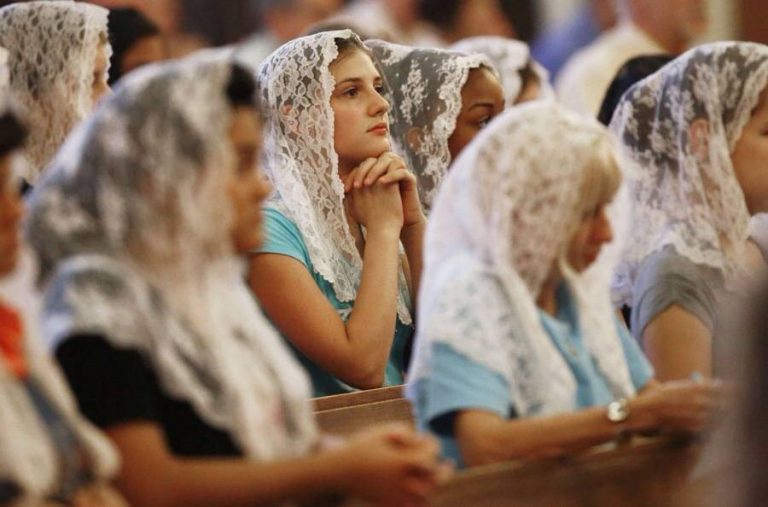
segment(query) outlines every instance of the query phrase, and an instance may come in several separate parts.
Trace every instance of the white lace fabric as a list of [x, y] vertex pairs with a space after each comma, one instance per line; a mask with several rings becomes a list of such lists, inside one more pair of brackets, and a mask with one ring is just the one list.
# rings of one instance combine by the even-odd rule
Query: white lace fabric
[[245, 455], [262, 461], [306, 453], [316, 440], [316, 430], [307, 400], [311, 393], [308, 379], [253, 300], [243, 281], [243, 268], [232, 252], [230, 229], [234, 213], [225, 196], [237, 163], [229, 134], [232, 109], [225, 93], [233, 70], [226, 52], [211, 52], [176, 62], [149, 66], [127, 77], [65, 144], [34, 192], [26, 234], [40, 259], [42, 277], [47, 286], [42, 323], [43, 334], [53, 347], [68, 336], [98, 333], [117, 348], [138, 350], [152, 365], [164, 393], [189, 402], [204, 422], [230, 434]]
[[[418, 319], [416, 349], [411, 371], [411, 383], [431, 375], [431, 351], [435, 344], [445, 344], [479, 364], [503, 376], [511, 386], [511, 397], [519, 416], [554, 414], [574, 409], [576, 402], [576, 379], [542, 325], [536, 299], [544, 282], [581, 220], [576, 211], [586, 173], [585, 158], [600, 143], [609, 142], [607, 131], [593, 120], [583, 119], [551, 103], [541, 102], [520, 105], [498, 116], [459, 157], [443, 184], [430, 217], [425, 246], [426, 253]], [[565, 276], [573, 295], [582, 337], [615, 396], [630, 396], [635, 392], [620, 341], [609, 294], [610, 272], [617, 252], [615, 248], [605, 248], [596, 262], [583, 274]], [[625, 201], [617, 199], [615, 208]]]
[[[59, 471], [59, 456], [48, 431], [24, 386], [10, 371], [4, 359], [0, 357], [0, 437], [0, 478], [14, 482], [21, 490], [21, 501], [37, 502], [54, 493], [58, 485]], [[52, 405], [57, 409], [76, 436], [88, 455], [94, 477], [103, 480], [109, 479], [116, 472], [119, 460], [117, 454], [108, 441], [78, 414], [75, 403], [66, 387], [66, 382], [29, 329], [33, 326], [24, 326], [23, 335], [25, 357], [29, 367], [29, 378], [36, 383]], [[0, 47], [0, 115], [10, 112], [10, 95], [7, 63], [8, 53]], [[1, 297], [0, 303], [6, 304]]]
[[108, 62], [112, 50], [108, 42], [107, 10], [94, 5], [66, 0], [17, 2], [0, 10], [0, 45], [9, 51], [10, 79], [14, 96], [25, 109], [27, 122], [31, 125], [27, 149], [30, 165], [24, 177], [28, 182], [33, 183], [54, 155], [74, 126], [86, 117], [93, 108], [92, 87], [95, 61], [101, 46], [106, 48]]
[[483, 54], [467, 55], [453, 51], [428, 48], [417, 48], [374, 40], [365, 42], [373, 53], [388, 86], [388, 98], [391, 105], [390, 128], [397, 151], [402, 155], [417, 178], [421, 203], [428, 212], [439, 186], [451, 163], [451, 156], [448, 142], [456, 127], [456, 122], [462, 108], [461, 92], [472, 69], [486, 67], [496, 72], [489, 60]]
[[[342, 302], [354, 302], [359, 285], [363, 263], [346, 220], [344, 204], [344, 187], [338, 172], [338, 156], [334, 149], [334, 115], [330, 101], [335, 83], [329, 67], [338, 56], [336, 40], [359, 39], [349, 30], [316, 34], [296, 39], [283, 45], [260, 65], [257, 72], [265, 123], [264, 142], [267, 174], [276, 192], [267, 204], [295, 222], [307, 245], [314, 269], [330, 283], [338, 300]], [[403, 324], [410, 325], [412, 321], [407, 284], [401, 268], [397, 314]]]
[[[698, 264], [716, 269], [724, 275], [727, 288], [732, 288], [740, 277], [737, 263], [749, 234], [749, 214], [743, 193], [735, 176], [731, 154], [768, 81], [768, 47], [760, 44], [733, 42], [720, 42], [701, 46], [688, 52], [632, 88], [620, 102], [611, 125], [620, 142], [624, 157], [623, 172], [631, 194], [632, 204], [628, 227], [632, 231], [617, 269], [613, 285], [615, 301], [631, 305], [633, 287], [640, 266], [645, 258], [667, 246], [673, 247], [676, 253]], [[695, 151], [689, 136], [693, 122], [706, 120], [709, 135], [702, 150]]]
[[468, 54], [482, 54], [488, 57], [500, 75], [505, 94], [506, 107], [511, 107], [515, 104], [523, 89], [523, 82], [519, 72], [529, 64], [539, 81], [540, 89], [540, 99], [555, 100], [555, 92], [551, 85], [548, 71], [532, 58], [528, 45], [523, 42], [503, 37], [493, 36], [478, 36], [461, 40], [451, 46], [452, 50]]
[[[0, 403], [3, 408], [0, 412], [0, 476], [15, 483], [21, 490], [21, 500], [39, 501], [57, 492], [59, 477], [59, 455], [48, 429], [25, 388], [0, 359]], [[30, 368], [29, 375], [72, 430], [88, 456], [92, 474], [98, 480], [108, 480], [116, 473], [119, 465], [118, 454], [106, 438], [90, 425], [77, 411], [76, 405], [66, 386], [66, 382], [41, 345], [36, 342], [35, 337], [26, 334], [24, 338], [26, 357]]]

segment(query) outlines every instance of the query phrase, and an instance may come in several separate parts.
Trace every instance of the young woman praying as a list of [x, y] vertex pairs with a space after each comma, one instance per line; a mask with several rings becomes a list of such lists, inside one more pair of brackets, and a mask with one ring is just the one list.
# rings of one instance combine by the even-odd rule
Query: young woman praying
[[251, 256], [249, 281], [268, 316], [292, 346], [312, 378], [316, 396], [404, 383], [405, 353], [413, 332], [412, 310], [420, 279], [423, 236], [426, 224], [416, 190], [416, 180], [401, 158], [391, 151], [389, 104], [382, 95], [384, 82], [367, 49], [352, 31], [322, 32], [291, 41], [273, 53], [259, 68], [261, 101], [266, 119], [265, 132], [266, 172], [275, 191], [265, 209], [265, 243]]

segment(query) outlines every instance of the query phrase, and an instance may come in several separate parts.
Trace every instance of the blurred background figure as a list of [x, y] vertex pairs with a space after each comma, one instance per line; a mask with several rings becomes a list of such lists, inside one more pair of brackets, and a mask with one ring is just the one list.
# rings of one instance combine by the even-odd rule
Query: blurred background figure
[[360, 26], [370, 37], [387, 40], [393, 42], [418, 46], [437, 46], [443, 44], [436, 30], [421, 17], [419, 9], [420, 0], [357, 0], [352, 2], [339, 14], [338, 19], [343, 22], [353, 23]]
[[251, 3], [261, 22], [262, 28], [246, 41], [242, 53], [244, 60], [250, 62], [260, 62], [281, 45], [301, 35], [312, 26], [334, 15], [342, 6], [344, 0], [255, 0]]
[[450, 44], [469, 37], [484, 35], [493, 35], [514, 38], [516, 34], [515, 28], [512, 22], [507, 16], [500, 0], [419, 0], [419, 11], [423, 19], [432, 24], [445, 44]]
[[110, 62], [109, 77], [109, 85], [113, 86], [123, 75], [143, 65], [167, 59], [168, 49], [166, 43], [157, 26], [138, 10], [133, 8], [117, 8], [111, 10], [108, 18], [109, 35], [113, 50]]
[[566, 64], [556, 82], [556, 87], [560, 100], [567, 106], [578, 112], [591, 115], [597, 114], [608, 86], [622, 65], [632, 57], [648, 54], [668, 53], [681, 54], [695, 38], [704, 35], [708, 26], [707, 5], [705, 0], [619, 0], [620, 23], [584, 49], [576, 53]]
[[565, 21], [557, 23], [553, 26], [542, 30], [532, 42], [531, 49], [533, 56], [549, 71], [551, 76], [555, 78], [565, 63], [575, 52], [594, 41], [601, 33], [615, 26], [618, 19], [615, 0], [590, 0], [579, 7]]

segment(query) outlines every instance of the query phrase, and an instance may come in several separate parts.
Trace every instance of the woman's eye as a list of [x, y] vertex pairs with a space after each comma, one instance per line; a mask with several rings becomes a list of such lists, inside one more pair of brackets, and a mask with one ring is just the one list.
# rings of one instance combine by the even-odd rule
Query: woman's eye
[[491, 119], [490, 117], [484, 117], [477, 122], [477, 126], [482, 129], [483, 128], [485, 128], [489, 123]]
[[385, 93], [385, 89], [383, 85], [379, 85], [375, 87], [375, 91], [380, 95], [382, 95]]
[[346, 96], [351, 97], [355, 97], [358, 95], [358, 91], [357, 88], [351, 88], [346, 90], [345, 90], [343, 94]]

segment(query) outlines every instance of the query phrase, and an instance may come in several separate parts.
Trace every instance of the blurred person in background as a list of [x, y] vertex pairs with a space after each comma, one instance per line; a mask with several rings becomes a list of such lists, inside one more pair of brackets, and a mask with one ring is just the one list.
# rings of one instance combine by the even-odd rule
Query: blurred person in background
[[356, 0], [343, 10], [339, 17], [340, 20], [353, 22], [374, 38], [378, 38], [392, 42], [417, 46], [441, 46], [443, 43], [436, 29], [426, 22], [421, 16], [419, 9], [419, 0]]
[[663, 53], [681, 54], [696, 37], [702, 35], [708, 27], [708, 20], [705, 0], [620, 0], [619, 5], [620, 24], [602, 35], [593, 43], [575, 54], [566, 64], [556, 82], [556, 89], [561, 102], [572, 109], [583, 114], [596, 115], [611, 81], [624, 63], [635, 56]]
[[261, 30], [245, 41], [240, 53], [245, 62], [260, 62], [281, 45], [301, 35], [312, 26], [328, 18], [337, 12], [343, 4], [343, 0], [256, 0], [253, 4], [258, 11], [262, 24]]
[[27, 185], [33, 185], [74, 126], [88, 116], [99, 99], [110, 90], [107, 82], [109, 58], [112, 52], [108, 37], [108, 10], [81, 2], [56, 1], [17, 2], [0, 10], [0, 45], [9, 51], [10, 86], [15, 97], [26, 110], [30, 131], [26, 153], [30, 163], [22, 175]]
[[517, 35], [513, 24], [507, 17], [499, 0], [419, 0], [419, 11], [422, 17], [434, 26], [446, 44], [451, 44], [465, 38], [483, 35], [493, 35], [513, 38]]
[[110, 61], [109, 78], [109, 85], [113, 86], [123, 75], [134, 69], [146, 64], [163, 60], [167, 57], [168, 49], [158, 27], [138, 10], [133, 8], [117, 8], [110, 11], [108, 24], [113, 53]]
[[564, 22], [542, 32], [531, 42], [531, 51], [535, 58], [556, 78], [565, 63], [575, 52], [591, 43], [603, 32], [615, 26], [617, 21], [616, 0], [590, 0], [579, 8]]

